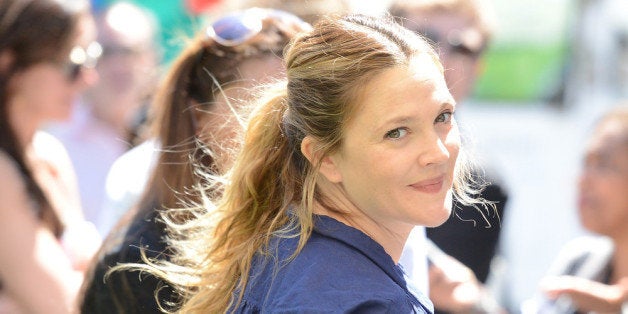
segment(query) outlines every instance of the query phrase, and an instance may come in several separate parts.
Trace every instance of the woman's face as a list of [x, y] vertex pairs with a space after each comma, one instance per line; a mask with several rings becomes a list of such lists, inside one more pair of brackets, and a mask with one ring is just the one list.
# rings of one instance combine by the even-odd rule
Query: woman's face
[[377, 75], [366, 85], [352, 117], [345, 127], [340, 150], [331, 156], [337, 175], [332, 181], [340, 183], [349, 201], [372, 220], [392, 230], [399, 230], [400, 223], [406, 227], [415, 225], [436, 226], [442, 224], [450, 215], [452, 203], [452, 185], [456, 161], [460, 146], [458, 129], [453, 117], [455, 102], [450, 93], [440, 70], [428, 54], [419, 54], [413, 58], [409, 66], [401, 66], [388, 69]]
[[239, 148], [240, 136], [243, 130], [241, 122], [246, 111], [244, 107], [250, 101], [257, 86], [268, 83], [285, 75], [281, 59], [273, 55], [243, 61], [238, 67], [242, 79], [235, 83], [229, 85], [215, 96], [216, 101], [209, 110], [198, 115], [201, 139], [209, 148], [214, 155], [214, 159], [219, 169], [224, 170], [231, 166], [234, 158], [235, 150]]
[[79, 93], [83, 90], [84, 86], [83, 82], [79, 78], [72, 80], [68, 77], [67, 72], [63, 65], [50, 62], [43, 62], [35, 64], [16, 74], [11, 78], [10, 85], [12, 102], [24, 107], [25, 112], [28, 112], [33, 118], [43, 122], [50, 121], [62, 121], [68, 119], [72, 111], [72, 106]]
[[619, 122], [608, 122], [597, 130], [590, 140], [586, 150], [583, 168], [580, 178], [578, 204], [580, 219], [583, 226], [590, 231], [612, 237], [618, 236], [619, 232], [625, 233], [628, 222], [628, 147], [626, 143], [625, 126], [621, 126]]
[[[80, 93], [89, 85], [94, 83], [98, 78], [93, 74], [93, 70], [82, 67], [78, 67], [70, 61], [70, 51], [63, 62], [55, 61], [44, 61], [34, 64], [15, 74], [9, 81], [9, 90], [11, 102], [19, 104], [32, 118], [39, 122], [58, 121], [65, 121], [71, 116], [73, 104]], [[78, 33], [74, 41], [72, 52], [76, 52], [76, 48], [85, 52], [89, 44], [94, 40], [96, 30], [90, 15], [84, 15], [79, 20]]]

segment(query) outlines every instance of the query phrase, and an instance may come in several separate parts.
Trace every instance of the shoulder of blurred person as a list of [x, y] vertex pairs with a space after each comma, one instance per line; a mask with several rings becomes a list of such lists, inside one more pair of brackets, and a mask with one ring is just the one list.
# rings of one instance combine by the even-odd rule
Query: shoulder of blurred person
[[101, 192], [102, 188], [101, 178], [105, 176], [113, 161], [129, 147], [107, 126], [101, 121], [93, 117], [84, 103], [80, 100], [76, 105], [71, 122], [61, 125], [57, 124], [48, 129], [63, 145], [73, 166], [77, 188], [77, 192], [80, 196], [81, 204], [85, 218], [95, 224], [99, 223], [97, 217], [102, 200]]
[[564, 245], [558, 253], [552, 264], [548, 270], [547, 275], [572, 275], [599, 281], [603, 281], [603, 271], [607, 268], [614, 250], [613, 242], [608, 237], [589, 235], [579, 237], [571, 240]]
[[406, 274], [406, 280], [408, 280], [420, 291], [426, 295], [429, 295], [428, 264], [426, 257], [427, 247], [428, 247], [427, 240], [425, 233], [425, 227], [421, 226], [417, 226], [411, 232], [405, 245], [400, 258], [399, 264], [403, 269]]
[[160, 146], [156, 139], [151, 139], [140, 144], [126, 152], [115, 160], [108, 172], [105, 184], [105, 197], [99, 231], [102, 235], [107, 235], [120, 218], [126, 214], [140, 198], [145, 189], [146, 185], [150, 178], [150, 175], [156, 164], [159, 153]]
[[35, 152], [54, 172], [63, 186], [65, 193], [66, 204], [63, 205], [64, 213], [68, 215], [64, 220], [68, 223], [75, 221], [82, 221], [84, 217], [81, 210], [76, 178], [73, 165], [65, 147], [62, 142], [52, 135], [44, 131], [38, 131], [33, 142], [33, 147]]

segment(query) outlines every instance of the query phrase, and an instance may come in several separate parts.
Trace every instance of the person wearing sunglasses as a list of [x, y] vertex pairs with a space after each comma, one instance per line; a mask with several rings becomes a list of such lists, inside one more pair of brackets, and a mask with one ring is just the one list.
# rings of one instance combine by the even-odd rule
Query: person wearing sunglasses
[[475, 81], [481, 70], [481, 58], [492, 37], [494, 25], [494, 20], [491, 8], [486, 0], [396, 0], [391, 2], [388, 10], [392, 15], [400, 18], [405, 27], [426, 37], [434, 44], [445, 67], [445, 74], [448, 85], [456, 101], [462, 102], [472, 93]]
[[[298, 31], [306, 29], [310, 26], [292, 15], [282, 11], [258, 8], [252, 8], [225, 15], [200, 32], [177, 57], [160, 86], [152, 108], [154, 138], [148, 146], [128, 153], [142, 156], [136, 158], [142, 163], [131, 166], [148, 168], [153, 151], [156, 157], [152, 164], [148, 181], [138, 202], [122, 218], [106, 239], [94, 263], [83, 288], [84, 295], [81, 309], [83, 313], [158, 313], [161, 305], [169, 309], [177, 301], [176, 295], [168, 285], [153, 276], [124, 271], [107, 273], [110, 268], [120, 263], [141, 263], [143, 254], [150, 258], [168, 259], [171, 253], [165, 240], [165, 224], [160, 216], [160, 212], [202, 202], [201, 194], [192, 192], [196, 186], [224, 173], [232, 163], [232, 151], [238, 149], [243, 116], [246, 112], [246, 101], [253, 97], [257, 85], [267, 83], [284, 76], [281, 58], [284, 47]], [[172, 219], [182, 223], [190, 217], [174, 214]], [[135, 180], [133, 170], [127, 170], [125, 178]], [[208, 190], [204, 194], [215, 195], [217, 191]]]
[[47, 123], [69, 118], [75, 98], [94, 79], [86, 67], [91, 66], [86, 55], [89, 44], [95, 36], [87, 4], [79, 1], [68, 3], [50, 0], [1, 0], [0, 5], [0, 171], [0, 237], [2, 241], [0, 248], [0, 313], [70, 313], [76, 309], [76, 297], [83, 278], [85, 268], [100, 243], [94, 228], [84, 222], [71, 163], [61, 143], [43, 130]]
[[85, 57], [93, 60], [95, 56], [99, 56], [97, 63], [90, 62], [98, 76], [98, 81], [84, 91], [76, 105], [71, 120], [56, 126], [50, 130], [65, 146], [73, 163], [78, 180], [82, 206], [86, 218], [96, 226], [102, 236], [107, 236], [102, 220], [108, 218], [104, 208], [105, 191], [104, 187], [107, 173], [114, 161], [132, 146], [129, 140], [136, 115], [147, 102], [155, 88], [158, 69], [158, 56], [160, 52], [157, 45], [156, 36], [157, 27], [150, 13], [128, 2], [118, 2], [94, 13], [97, 31], [97, 41], [87, 47]]
[[[415, 225], [438, 226], [450, 215], [452, 194], [458, 194], [458, 199], [469, 203], [482, 202], [469, 196], [470, 188], [465, 176], [467, 163], [454, 117], [455, 101], [448, 91], [438, 57], [427, 41], [386, 17], [351, 14], [341, 17], [324, 17], [314, 24], [312, 30], [298, 34], [284, 51], [287, 78], [267, 90], [254, 107], [245, 130], [243, 144], [225, 180], [223, 196], [214, 203], [214, 208], [191, 208], [190, 214], [196, 217], [184, 224], [170, 223], [173, 254], [171, 262], [138, 268], [162, 276], [183, 294], [183, 313], [432, 313], [431, 301], [408, 284], [398, 261], [408, 235]], [[137, 269], [137, 265], [122, 265], [119, 269]]]
[[[496, 253], [498, 241], [501, 231], [501, 222], [508, 199], [508, 192], [497, 170], [492, 165], [484, 163], [473, 171], [475, 177], [484, 177], [482, 181], [490, 183], [483, 188], [479, 196], [493, 203], [492, 207], [478, 209], [464, 204], [456, 204], [454, 213], [446, 223], [436, 228], [426, 228], [427, 238], [451, 258], [429, 260], [430, 284], [429, 292], [436, 308], [436, 312], [460, 312], [481, 311], [480, 307], [496, 303], [482, 284], [486, 282], [489, 275], [491, 262]], [[434, 46], [437, 51], [445, 69], [445, 76], [449, 89], [456, 100], [462, 105], [470, 95], [481, 69], [481, 58], [492, 36], [494, 20], [489, 3], [482, 0], [396, 0], [391, 2], [389, 9], [390, 14], [397, 17], [405, 27], [427, 38]], [[450, 260], [444, 265], [438, 265], [437, 260]], [[474, 292], [467, 296], [459, 292], [465, 290]], [[466, 274], [456, 278], [448, 274]], [[458, 271], [451, 271], [451, 267], [459, 267]]]

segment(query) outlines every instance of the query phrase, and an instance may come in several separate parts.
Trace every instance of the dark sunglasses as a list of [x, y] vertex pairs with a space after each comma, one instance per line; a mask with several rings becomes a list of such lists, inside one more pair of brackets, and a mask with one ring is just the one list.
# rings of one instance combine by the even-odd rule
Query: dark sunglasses
[[136, 47], [119, 45], [103, 44], [101, 58], [105, 58], [115, 56], [129, 56], [141, 54], [143, 48], [139, 47]]
[[251, 8], [245, 10], [232, 13], [224, 16], [213, 23], [206, 29], [206, 36], [216, 41], [218, 44], [229, 47], [237, 46], [246, 42], [261, 32], [263, 28], [263, 22], [267, 19], [275, 19], [287, 25], [296, 24], [302, 25], [306, 30], [310, 25], [294, 15], [284, 11], [273, 9]]
[[92, 42], [86, 47], [76, 46], [72, 48], [69, 57], [69, 61], [62, 65], [66, 77], [69, 82], [74, 82], [78, 79], [82, 72], [83, 68], [94, 68], [103, 52], [102, 46], [97, 42]]
[[485, 45], [478, 45], [477, 47], [473, 47], [464, 41], [460, 32], [452, 31], [450, 32], [443, 38], [435, 31], [427, 29], [419, 32], [420, 34], [436, 44], [440, 51], [440, 53], [460, 55], [476, 59], [484, 52]]

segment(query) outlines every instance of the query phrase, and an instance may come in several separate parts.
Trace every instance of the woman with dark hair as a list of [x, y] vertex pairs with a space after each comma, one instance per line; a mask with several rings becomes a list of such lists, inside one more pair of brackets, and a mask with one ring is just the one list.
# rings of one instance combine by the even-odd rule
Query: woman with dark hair
[[[110, 313], [114, 310], [127, 313], [154, 313], [176, 301], [171, 290], [153, 276], [131, 272], [115, 272], [107, 274], [108, 270], [119, 263], [142, 263], [142, 253], [151, 258], [168, 259], [170, 254], [165, 239], [165, 224], [159, 217], [161, 211], [182, 207], [187, 203], [201, 203], [201, 195], [187, 192], [206, 181], [207, 176], [217, 176], [225, 172], [231, 164], [231, 151], [238, 147], [242, 124], [238, 117], [246, 107], [242, 104], [253, 96], [252, 88], [283, 76], [281, 60], [283, 49], [296, 32], [310, 26], [293, 15], [277, 10], [254, 8], [226, 15], [205, 29], [191, 42], [175, 61], [159, 89], [152, 111], [155, 119], [153, 123], [154, 139], [161, 146], [150, 179], [138, 204], [126, 214], [106, 239], [86, 284], [82, 313]], [[185, 215], [172, 218], [181, 221], [188, 219]], [[216, 191], [204, 191], [211, 194]]]
[[590, 234], [573, 239], [562, 248], [541, 284], [541, 297], [529, 300], [522, 307], [523, 313], [552, 313], [561, 314], [584, 313], [628, 313], [628, 193], [628, 114], [628, 103], [622, 102], [607, 112], [597, 121], [585, 146], [582, 167], [577, 186], [578, 190], [577, 206], [580, 223]]
[[67, 313], [74, 309], [76, 296], [82, 280], [84, 268], [99, 244], [99, 240], [93, 241], [84, 232], [67, 232], [83, 226], [83, 219], [70, 162], [61, 144], [49, 135], [40, 130], [47, 122], [68, 119], [75, 96], [85, 88], [91, 79], [85, 69], [96, 61], [99, 52], [97, 44], [86, 44], [91, 36], [86, 8], [70, 7], [53, 0], [1, 0], [0, 5], [0, 170], [3, 178], [0, 187], [0, 236], [3, 240], [0, 252], [0, 296], [0, 311], [38, 313]]

